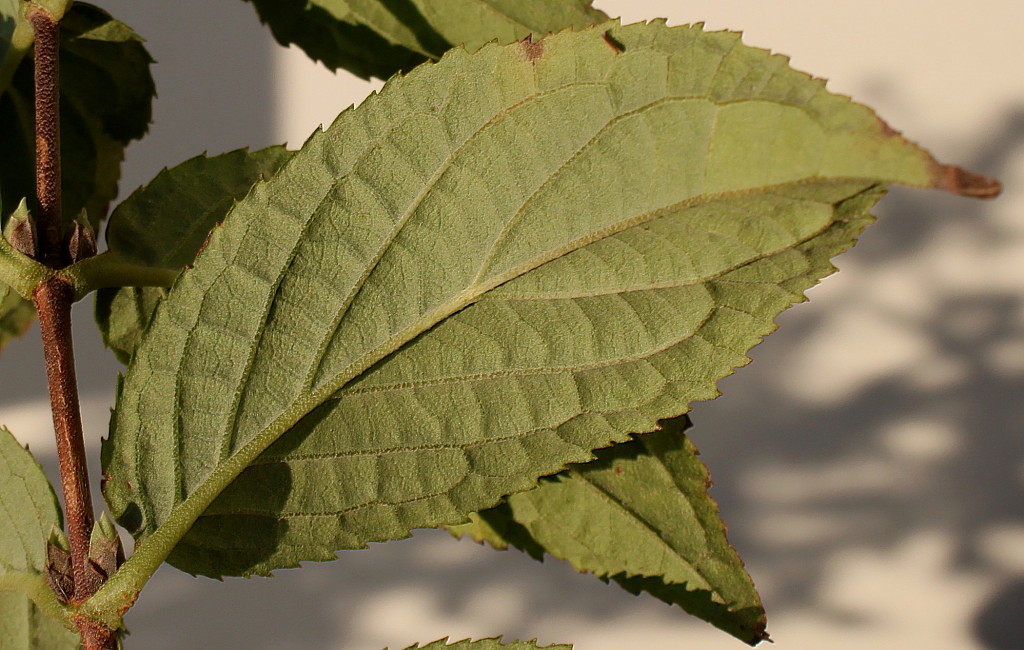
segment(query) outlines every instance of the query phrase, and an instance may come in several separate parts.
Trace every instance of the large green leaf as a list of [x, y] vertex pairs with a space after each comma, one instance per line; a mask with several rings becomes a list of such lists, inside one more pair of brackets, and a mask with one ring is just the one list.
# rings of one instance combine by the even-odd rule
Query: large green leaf
[[79, 647], [78, 637], [57, 620], [47, 616], [23, 592], [32, 588], [44, 595], [48, 593], [44, 577], [47, 566], [47, 540], [54, 529], [61, 527], [61, 516], [55, 495], [41, 468], [29, 452], [21, 446], [7, 429], [0, 427], [0, 646], [6, 650], [56, 650]]
[[[61, 140], [63, 187], [62, 204], [65, 222], [69, 224], [84, 207], [95, 226], [105, 216], [109, 202], [116, 196], [121, 163], [126, 145], [146, 133], [151, 117], [151, 103], [155, 91], [149, 68], [152, 61], [141, 40], [131, 29], [102, 10], [84, 3], [75, 3], [61, 22]], [[17, 69], [11, 86], [0, 98], [0, 204], [14, 207], [22, 197], [30, 197], [30, 208], [35, 196], [34, 167], [34, 126], [32, 61], [27, 57]]]
[[[192, 263], [211, 229], [218, 224], [236, 201], [244, 196], [257, 181], [272, 176], [292, 154], [283, 147], [270, 147], [251, 153], [239, 150], [213, 157], [197, 156], [173, 168], [162, 170], [149, 184], [138, 189], [115, 208], [109, 220], [106, 236], [110, 253], [142, 265], [177, 270]], [[157, 287], [100, 288], [96, 298], [96, 318], [105, 342], [125, 364], [137, 346], [156, 306], [166, 293], [165, 289]]]
[[991, 181], [938, 163], [887, 127], [869, 109], [828, 93], [823, 82], [787, 68], [785, 59], [740, 45], [738, 35], [656, 24], [610, 25], [528, 43], [486, 47], [474, 55], [456, 49], [436, 65], [421, 66], [313, 136], [279, 172], [240, 200], [160, 306], [126, 374], [104, 452], [105, 494], [117, 518], [142, 539], [130, 564], [148, 566], [177, 543], [169, 561], [185, 570], [212, 575], [262, 573], [305, 560], [333, 559], [333, 550], [406, 536], [411, 528], [453, 524], [603, 448], [685, 412], [690, 401], [713, 398], [716, 381], [747, 361], [746, 351], [774, 328], [773, 318], [830, 269], [825, 260], [853, 243], [886, 181], [986, 194], [996, 189]]
[[402, 70], [407, 70], [428, 59], [436, 59], [453, 46], [463, 45], [472, 52], [491, 40], [507, 44], [533, 34], [543, 35], [571, 26], [580, 27], [606, 20], [606, 15], [590, 6], [592, 0], [247, 0], [254, 5], [262, 21], [269, 25], [276, 39], [284, 45], [296, 44], [315, 60], [321, 61], [330, 69], [344, 68], [364, 78], [374, 76], [385, 79]]
[[752, 645], [765, 639], [765, 613], [755, 588], [735, 550], [729, 544], [715, 503], [706, 492], [711, 480], [691, 441], [681, 433], [688, 423], [680, 419], [664, 423], [663, 429], [598, 452], [596, 460], [569, 469], [541, 482], [537, 488], [511, 495], [503, 505], [480, 513], [470, 523], [452, 528], [453, 533], [488, 542], [499, 549], [514, 545], [540, 560], [546, 552], [602, 579], [613, 579], [633, 593], [648, 592], [710, 622]]
[[409, 647], [405, 650], [442, 650], [446, 649], [455, 650], [571, 650], [572, 645], [555, 645], [539, 646], [536, 641], [519, 641], [503, 642], [501, 638], [489, 638], [474, 641], [470, 640], [465, 640], [449, 643], [449, 639], [442, 639], [423, 646], [417, 644]]

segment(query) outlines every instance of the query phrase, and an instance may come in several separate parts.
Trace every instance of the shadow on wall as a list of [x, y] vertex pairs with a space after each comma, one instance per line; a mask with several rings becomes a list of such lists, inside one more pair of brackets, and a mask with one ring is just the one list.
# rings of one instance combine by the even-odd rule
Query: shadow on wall
[[[996, 530], [1024, 528], [1024, 441], [1021, 424], [1024, 419], [1024, 295], [1021, 282], [1007, 288], [1006, 277], [990, 277], [991, 287], [978, 291], [978, 282], [961, 292], [947, 287], [927, 310], [899, 323], [941, 356], [943, 364], [908, 381], [908, 368], [877, 378], [837, 402], [818, 406], [780, 388], [781, 373], [793, 367], [787, 358], [806, 339], [835, 324], [828, 309], [786, 312], [780, 331], [754, 353], [754, 366], [723, 382], [724, 399], [695, 407], [693, 435], [717, 483], [714, 493], [731, 525], [730, 537], [754, 571], [767, 574], [774, 608], [821, 607], [820, 590], [829, 559], [845, 549], [890, 550], [918, 531], [938, 531], [953, 543], [949, 570], [1000, 576], [1007, 586], [975, 616], [976, 639], [987, 648], [1020, 648], [1019, 624], [1024, 611], [1021, 581], [1007, 577], [1005, 568], [992, 565], [984, 550], [984, 535]], [[874, 267], [927, 257], [931, 246], [954, 233], [970, 232], [970, 253], [997, 255], [1015, 245], [1017, 278], [1024, 274], [1019, 226], [1013, 234], [994, 217], [999, 204], [968, 201], [931, 192], [897, 189], [882, 203], [879, 223], [868, 230], [860, 247], [847, 255], [861, 267]], [[1006, 180], [1024, 153], [1024, 108], [1009, 112], [993, 136], [965, 166]], [[792, 537], [778, 543], [767, 540], [755, 523], [775, 517], [785, 521], [822, 523], [827, 529], [795, 542]], [[799, 496], [771, 494], [781, 484], [800, 488]], [[956, 255], [956, 244], [944, 247], [937, 260]], [[863, 285], [857, 291], [882, 292], [887, 287]]]

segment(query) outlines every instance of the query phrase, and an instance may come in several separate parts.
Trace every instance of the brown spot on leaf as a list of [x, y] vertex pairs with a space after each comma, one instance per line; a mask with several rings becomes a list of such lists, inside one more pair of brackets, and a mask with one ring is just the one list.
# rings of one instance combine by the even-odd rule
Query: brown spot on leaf
[[520, 43], [527, 60], [531, 62], [534, 62], [543, 55], [545, 47], [543, 40], [533, 41], [531, 36], [526, 36]]
[[934, 163], [931, 170], [932, 185], [937, 188], [966, 197], [990, 199], [998, 196], [1002, 190], [1002, 186], [998, 180], [979, 174], [974, 173], [956, 166]]
[[601, 35], [604, 41], [616, 54], [623, 52], [625, 48], [623, 44], [612, 36], [609, 32], [605, 32]]

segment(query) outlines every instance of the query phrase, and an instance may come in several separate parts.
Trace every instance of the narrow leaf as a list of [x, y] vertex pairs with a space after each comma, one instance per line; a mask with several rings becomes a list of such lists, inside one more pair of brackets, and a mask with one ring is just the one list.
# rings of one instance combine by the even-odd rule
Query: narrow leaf
[[504, 642], [500, 638], [481, 639], [474, 641], [468, 639], [450, 643], [448, 638], [439, 640], [426, 645], [417, 644], [409, 647], [404, 650], [440, 650], [445, 649], [464, 650], [571, 650], [572, 645], [553, 645], [539, 646], [536, 641], [518, 641]]
[[[257, 181], [271, 177], [292, 154], [283, 147], [271, 147], [251, 153], [239, 150], [213, 157], [197, 156], [173, 168], [162, 170], [149, 184], [138, 189], [116, 207], [111, 215], [106, 233], [109, 250], [127, 260], [141, 265], [177, 270], [192, 263], [213, 227], [217, 225], [236, 201], [244, 196]], [[95, 314], [105, 343], [123, 363], [127, 363], [138, 344], [156, 306], [166, 293], [163, 288], [153, 287], [104, 288], [97, 292]]]
[[27, 586], [35, 585], [38, 596], [49, 594], [43, 576], [47, 567], [46, 542], [52, 530], [61, 526], [61, 516], [55, 495], [41, 468], [27, 449], [23, 448], [7, 429], [0, 427], [0, 647], [12, 650], [55, 650], [79, 647], [77, 636], [64, 627], [63, 623], [46, 615], [24, 592]]
[[677, 605], [752, 645], [765, 639], [765, 615], [760, 599], [737, 553], [728, 543], [717, 505], [706, 492], [711, 480], [691, 441], [681, 433], [688, 422], [677, 420], [666, 422], [663, 429], [598, 452], [596, 461], [573, 466], [558, 475], [541, 481], [537, 488], [509, 496], [503, 505], [480, 513], [473, 523], [451, 529], [457, 535], [468, 534], [478, 541], [486, 541], [500, 549], [512, 544], [540, 560], [544, 552], [606, 580], [613, 579], [633, 593], [646, 591], [667, 602]]
[[400, 2], [379, 0], [247, 0], [254, 5], [262, 21], [269, 25], [276, 39], [283, 45], [296, 44], [315, 60], [321, 61], [330, 69], [344, 68], [363, 78], [374, 76], [385, 79], [402, 70], [406, 71], [428, 59], [436, 59], [454, 46], [462, 45], [472, 52], [488, 42], [510, 43], [535, 33], [540, 36], [572, 26], [581, 27], [607, 20], [605, 13], [590, 7], [591, 0], [410, 0]]
[[984, 194], [997, 187], [987, 179], [940, 165], [861, 106], [827, 92], [822, 82], [787, 68], [785, 59], [739, 44], [738, 35], [656, 24], [612, 25], [469, 53], [459, 50], [400, 79], [311, 138], [277, 174], [241, 200], [159, 307], [125, 377], [104, 455], [107, 500], [119, 520], [143, 540], [129, 563], [151, 567], [178, 543], [169, 561], [190, 572], [214, 575], [264, 573], [305, 560], [333, 560], [333, 550], [407, 536], [411, 528], [455, 524], [606, 446], [686, 412], [691, 401], [715, 397], [717, 380], [748, 361], [746, 351], [774, 328], [773, 318], [831, 269], [826, 260], [853, 243], [884, 183], [897, 182]]
[[[131, 29], [102, 10], [87, 4], [76, 2], [61, 21], [61, 105], [63, 197], [62, 204], [65, 222], [69, 225], [84, 208], [95, 227], [106, 214], [108, 204], [116, 195], [125, 146], [145, 133], [151, 120], [151, 103], [155, 91], [149, 68], [152, 61], [141, 40]], [[15, 71], [12, 84], [0, 99], [0, 204], [13, 207], [23, 196], [34, 197], [34, 126], [32, 60], [26, 57]]]

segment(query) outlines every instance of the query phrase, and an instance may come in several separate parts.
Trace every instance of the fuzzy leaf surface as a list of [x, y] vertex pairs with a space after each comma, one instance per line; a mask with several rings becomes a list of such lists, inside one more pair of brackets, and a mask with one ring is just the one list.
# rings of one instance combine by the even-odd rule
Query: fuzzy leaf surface
[[[257, 181], [271, 177], [292, 154], [283, 147], [270, 147], [254, 152], [239, 150], [213, 157], [198, 156], [172, 168], [163, 170], [148, 184], [136, 190], [112, 212], [106, 232], [108, 249], [128, 260], [143, 265], [177, 270], [192, 263], [212, 228], [221, 222], [235, 201], [243, 197]], [[96, 318], [105, 343], [123, 363], [127, 363], [138, 344], [156, 306], [166, 293], [165, 289], [157, 287], [100, 288], [96, 297]]]
[[55, 495], [42, 469], [32, 456], [6, 428], [0, 427], [0, 647], [12, 650], [56, 650], [79, 647], [78, 637], [57, 620], [48, 617], [23, 593], [9, 590], [17, 579], [30, 577], [42, 582], [47, 563], [46, 542], [54, 526], [61, 527], [61, 515]]
[[590, 572], [605, 580], [614, 579], [634, 594], [644, 590], [671, 604], [675, 604], [752, 645], [765, 639], [765, 614], [759, 596], [736, 551], [729, 545], [717, 505], [706, 492], [711, 480], [692, 443], [682, 432], [688, 423], [681, 419], [664, 422], [662, 430], [637, 436], [635, 440], [598, 451], [596, 459], [541, 481], [537, 488], [509, 496], [504, 504], [480, 513], [470, 523], [452, 528], [452, 533], [487, 542], [499, 549], [514, 545], [540, 561], [545, 553], [569, 562], [580, 572]]
[[832, 268], [826, 260], [853, 243], [884, 183], [895, 182], [983, 193], [992, 182], [937, 163], [889, 129], [869, 109], [828, 93], [822, 82], [790, 69], [784, 58], [740, 45], [738, 35], [656, 24], [609, 25], [540, 41], [449, 53], [438, 64], [419, 67], [309, 139], [281, 170], [237, 204], [160, 306], [125, 376], [104, 454], [107, 502], [120, 521], [142, 539], [134, 557], [148, 558], [177, 543], [168, 561], [190, 572], [212, 575], [264, 573], [305, 560], [333, 560], [333, 551], [406, 536], [412, 528], [454, 524], [572, 463], [591, 461], [593, 452], [684, 413], [691, 401], [715, 397], [717, 380], [747, 362], [746, 351], [774, 328], [773, 318]]
[[581, 27], [607, 20], [605, 13], [590, 7], [590, 0], [313, 0], [247, 0], [254, 5], [262, 22], [269, 25], [276, 39], [283, 45], [296, 44], [315, 60], [321, 61], [330, 69], [344, 68], [363, 78], [373, 76], [385, 79], [400, 71], [406, 71], [429, 59], [436, 59], [456, 45], [463, 45], [472, 52], [491, 40], [506, 44], [522, 39], [532, 33], [540, 36], [572, 26]]
[[[151, 119], [151, 104], [155, 91], [149, 68], [152, 61], [141, 40], [131, 29], [102, 10], [84, 3], [75, 3], [61, 21], [61, 98], [62, 206], [65, 222], [69, 224], [84, 207], [95, 227], [106, 214], [109, 203], [116, 195], [125, 146], [146, 133]], [[30, 208], [35, 212], [33, 89], [32, 60], [27, 56], [17, 68], [10, 88], [0, 96], [0, 204], [14, 207], [22, 197], [30, 197]]]
[[481, 639], [473, 641], [468, 639], [449, 643], [450, 639], [445, 638], [425, 645], [417, 644], [409, 647], [404, 650], [533, 650], [572, 650], [572, 645], [553, 645], [539, 646], [536, 641], [517, 641], [503, 642], [501, 638], [495, 638]]

